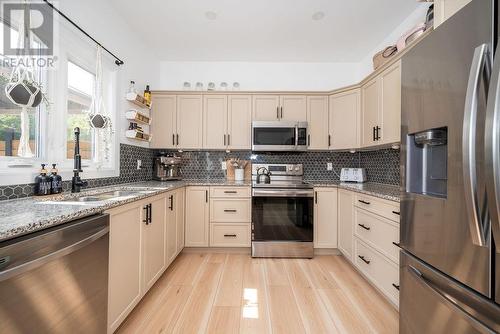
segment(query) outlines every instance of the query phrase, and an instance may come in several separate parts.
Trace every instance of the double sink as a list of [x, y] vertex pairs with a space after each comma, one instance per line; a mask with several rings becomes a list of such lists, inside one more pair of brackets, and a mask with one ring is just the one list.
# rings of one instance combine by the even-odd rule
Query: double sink
[[87, 195], [82, 193], [82, 196], [74, 195], [70, 196], [70, 197], [57, 200], [44, 201], [44, 203], [57, 204], [90, 204], [96, 202], [100, 202], [120, 200], [153, 193], [158, 190], [149, 188], [134, 188], [136, 189], [118, 190], [111, 191], [100, 193]]

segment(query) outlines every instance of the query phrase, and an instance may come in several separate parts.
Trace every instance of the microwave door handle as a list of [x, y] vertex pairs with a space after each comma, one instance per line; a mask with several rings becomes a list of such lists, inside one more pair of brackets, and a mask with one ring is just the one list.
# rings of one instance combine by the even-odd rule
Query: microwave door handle
[[[486, 113], [485, 138], [485, 165], [490, 167], [485, 170], [486, 179], [487, 197], [490, 218], [493, 235], [495, 240], [500, 240], [500, 148], [500, 115], [499, 113], [500, 105], [500, 44], [499, 43], [493, 66], [488, 94], [488, 99]], [[500, 253], [500, 242], [495, 242], [497, 250]]]
[[299, 142], [299, 127], [297, 124], [295, 127], [295, 147], [298, 148]]
[[463, 139], [462, 143], [463, 155], [463, 175], [465, 199], [465, 203], [468, 216], [469, 227], [474, 245], [483, 246], [487, 246], [486, 239], [483, 229], [481, 210], [479, 206], [477, 178], [476, 145], [476, 139], [478, 104], [479, 92], [482, 74], [492, 70], [489, 66], [489, 54], [487, 44], [482, 44], [475, 49], [474, 55], [470, 71], [465, 103], [463, 127]]

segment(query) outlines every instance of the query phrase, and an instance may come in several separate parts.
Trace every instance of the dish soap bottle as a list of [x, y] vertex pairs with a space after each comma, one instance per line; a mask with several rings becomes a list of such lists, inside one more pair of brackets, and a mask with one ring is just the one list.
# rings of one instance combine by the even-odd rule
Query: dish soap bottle
[[35, 181], [35, 195], [39, 196], [44, 195], [49, 195], [51, 191], [51, 186], [50, 177], [47, 176], [47, 171], [45, 168], [45, 164], [41, 164], [42, 168], [41, 167], [40, 175], [36, 176]]
[[56, 167], [56, 164], [52, 164], [52, 168], [50, 177], [51, 185], [51, 193], [54, 194], [58, 194], [62, 192], [63, 191], [62, 184], [62, 178], [59, 174], [58, 176], [58, 171]]

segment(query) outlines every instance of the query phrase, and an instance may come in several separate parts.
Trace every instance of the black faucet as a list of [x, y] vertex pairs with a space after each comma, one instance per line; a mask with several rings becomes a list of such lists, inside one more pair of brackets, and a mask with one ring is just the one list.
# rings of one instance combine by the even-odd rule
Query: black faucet
[[83, 171], [81, 166], [80, 143], [80, 128], [76, 127], [74, 130], [75, 137], [74, 158], [74, 169], [73, 171], [74, 175], [72, 178], [72, 187], [71, 192], [73, 193], [80, 192], [81, 188], [88, 186], [88, 182], [80, 179], [79, 173]]

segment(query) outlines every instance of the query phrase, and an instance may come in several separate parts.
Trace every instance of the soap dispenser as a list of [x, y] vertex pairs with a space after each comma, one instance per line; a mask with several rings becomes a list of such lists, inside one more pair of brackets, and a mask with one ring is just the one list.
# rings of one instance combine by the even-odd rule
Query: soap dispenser
[[54, 194], [58, 194], [62, 192], [63, 191], [62, 182], [62, 178], [59, 174], [58, 176], [58, 171], [56, 167], [56, 164], [52, 164], [52, 168], [50, 177], [51, 189], [51, 193]]
[[42, 168], [41, 167], [40, 175], [36, 176], [35, 181], [35, 195], [39, 196], [44, 195], [49, 195], [51, 192], [51, 185], [50, 178], [47, 174], [47, 170], [45, 168], [45, 164], [41, 164]]

